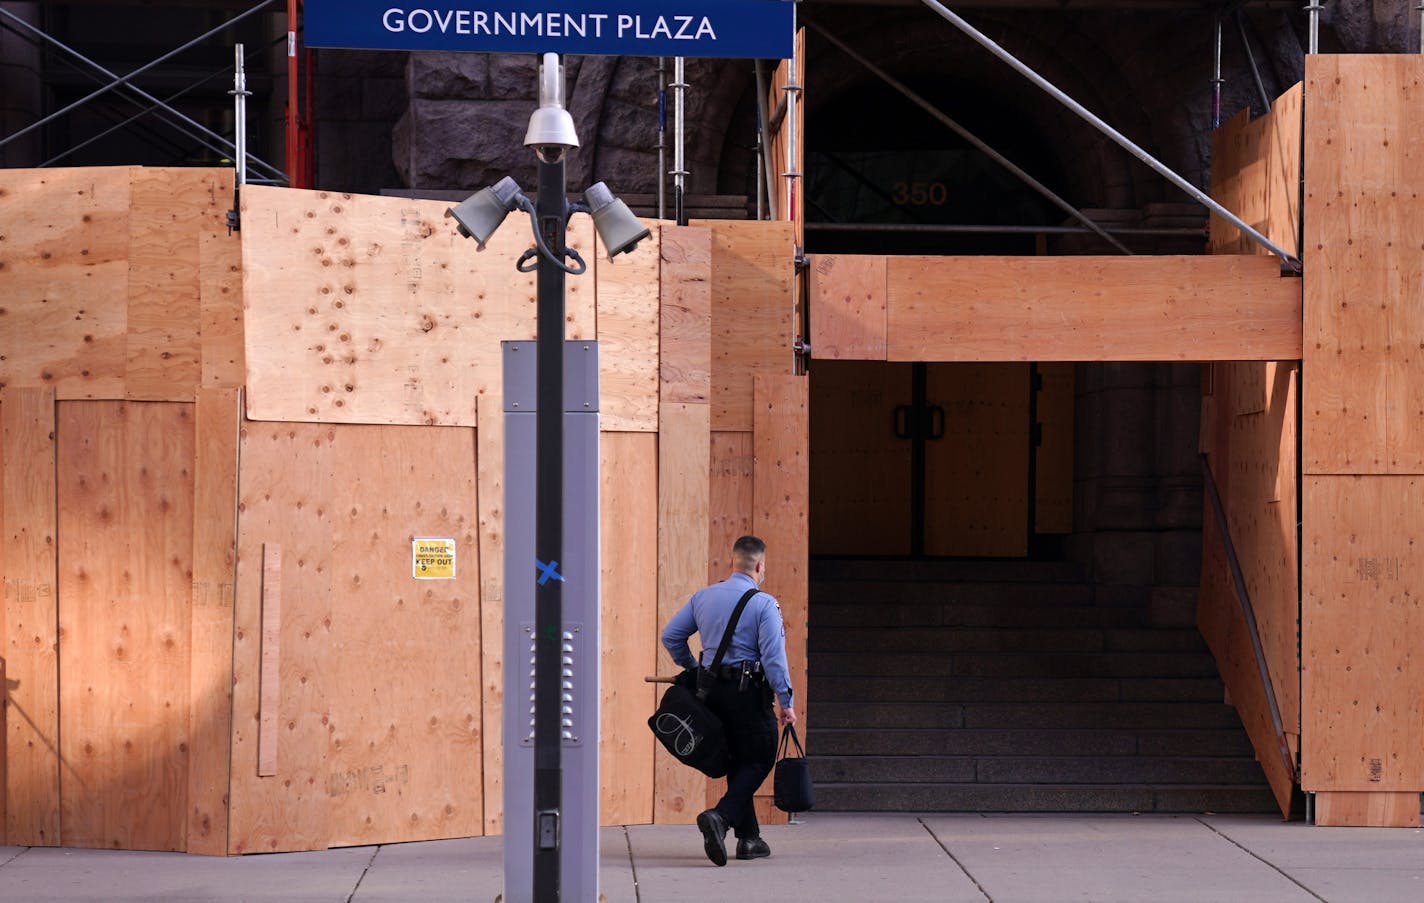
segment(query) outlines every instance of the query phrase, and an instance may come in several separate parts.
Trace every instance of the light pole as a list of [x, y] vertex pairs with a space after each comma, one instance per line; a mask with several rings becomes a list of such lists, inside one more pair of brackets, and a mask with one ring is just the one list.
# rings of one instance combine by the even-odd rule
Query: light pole
[[[522, 272], [536, 272], [537, 320], [535, 385], [534, 562], [507, 567], [506, 638], [522, 629], [509, 609], [520, 593], [521, 568], [533, 565], [534, 588], [533, 647], [532, 900], [541, 903], [560, 900], [564, 827], [562, 757], [563, 743], [580, 741], [563, 723], [574, 702], [573, 648], [564, 623], [563, 590], [566, 575], [558, 573], [564, 555], [565, 383], [565, 276], [583, 274], [588, 267], [579, 254], [564, 243], [570, 215], [589, 212], [610, 258], [631, 250], [650, 233], [601, 181], [585, 191], [583, 204], [567, 200], [565, 156], [579, 144], [572, 118], [563, 105], [564, 81], [558, 54], [544, 53], [539, 75], [540, 104], [531, 117], [525, 142], [538, 156], [538, 193], [532, 203], [508, 176], [446, 212], [457, 221], [460, 233], [484, 246], [508, 213], [517, 209], [531, 214], [535, 245], [524, 252], [515, 266]], [[516, 786], [510, 771], [521, 740], [505, 730], [507, 816], [511, 800], [527, 801], [526, 788]], [[523, 657], [517, 662], [506, 661], [504, 705], [520, 705]], [[583, 649], [580, 666], [598, 669], [598, 649]], [[512, 887], [507, 867], [505, 899], [514, 903], [527, 889]], [[517, 839], [506, 829], [506, 863]], [[567, 576], [582, 581], [598, 581], [597, 572]], [[584, 738], [592, 737], [596, 761], [597, 719]], [[597, 820], [596, 795], [591, 811], [572, 814]], [[517, 635], [505, 648], [521, 648], [528, 641]], [[507, 498], [506, 513], [514, 520], [513, 506]], [[581, 559], [596, 561], [596, 534], [592, 555]], [[596, 440], [592, 449], [596, 473]], [[524, 820], [509, 818], [506, 825]]]

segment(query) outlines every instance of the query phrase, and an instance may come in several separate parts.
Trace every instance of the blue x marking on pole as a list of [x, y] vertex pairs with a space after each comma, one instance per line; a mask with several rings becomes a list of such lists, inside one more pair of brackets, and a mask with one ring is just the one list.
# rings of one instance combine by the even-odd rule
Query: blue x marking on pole
[[545, 585], [551, 578], [564, 583], [564, 577], [557, 572], [558, 562], [552, 561], [546, 565], [536, 558], [536, 565], [540, 572], [538, 580], [538, 585]]

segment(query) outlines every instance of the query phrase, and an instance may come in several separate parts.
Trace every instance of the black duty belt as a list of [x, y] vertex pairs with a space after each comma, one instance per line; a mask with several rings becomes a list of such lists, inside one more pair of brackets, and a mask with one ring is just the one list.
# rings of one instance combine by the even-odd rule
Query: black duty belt
[[712, 672], [715, 678], [723, 680], [740, 680], [745, 675], [759, 677], [764, 673], [761, 661], [755, 662], [740, 662], [721, 665], [717, 670]]

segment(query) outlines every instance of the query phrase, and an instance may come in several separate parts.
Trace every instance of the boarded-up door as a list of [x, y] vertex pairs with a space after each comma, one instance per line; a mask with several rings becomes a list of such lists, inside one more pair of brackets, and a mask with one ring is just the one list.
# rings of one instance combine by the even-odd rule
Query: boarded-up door
[[57, 414], [58, 476], [61, 838], [64, 846], [162, 850], [185, 850], [189, 743], [190, 636], [192, 592], [194, 426], [190, 404], [61, 401]]

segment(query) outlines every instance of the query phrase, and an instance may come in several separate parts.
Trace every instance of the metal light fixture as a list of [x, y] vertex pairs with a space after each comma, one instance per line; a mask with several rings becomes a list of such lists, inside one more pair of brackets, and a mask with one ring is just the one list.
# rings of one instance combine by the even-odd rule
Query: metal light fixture
[[494, 185], [483, 189], [455, 207], [447, 209], [445, 216], [456, 219], [458, 232], [463, 236], [477, 240], [479, 250], [483, 250], [487, 242], [502, 223], [509, 212], [520, 207], [523, 196], [517, 183], [510, 177], [505, 177]]
[[651, 236], [650, 230], [641, 223], [622, 200], [615, 197], [605, 183], [597, 182], [584, 192], [584, 200], [593, 219], [595, 228], [610, 258], [634, 250], [638, 242]]

